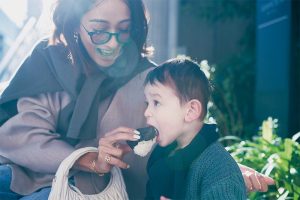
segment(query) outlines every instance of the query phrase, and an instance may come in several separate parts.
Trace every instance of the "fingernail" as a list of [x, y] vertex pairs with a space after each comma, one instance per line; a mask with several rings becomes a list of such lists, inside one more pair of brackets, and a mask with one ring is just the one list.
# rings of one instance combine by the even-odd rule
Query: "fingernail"
[[133, 131], [133, 133], [137, 134], [135, 135], [140, 135], [140, 132], [136, 130]]
[[131, 168], [130, 167], [130, 165], [127, 165], [127, 169]]
[[142, 137], [139, 135], [135, 135], [137, 134], [133, 135], [133, 138], [138, 140], [139, 139]]

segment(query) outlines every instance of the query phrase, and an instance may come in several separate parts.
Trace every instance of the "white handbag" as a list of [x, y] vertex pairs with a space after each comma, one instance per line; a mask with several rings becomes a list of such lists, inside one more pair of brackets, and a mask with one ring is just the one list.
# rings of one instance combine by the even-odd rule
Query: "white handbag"
[[103, 191], [97, 194], [88, 195], [82, 194], [78, 188], [68, 183], [69, 171], [78, 158], [86, 153], [91, 152], [98, 152], [97, 148], [93, 147], [86, 147], [82, 148], [76, 150], [65, 159], [63, 161], [60, 165], [53, 180], [50, 194], [48, 200], [107, 200], [128, 200], [128, 196], [126, 190], [126, 188], [121, 171], [118, 167], [113, 167], [111, 171], [111, 175], [109, 183]]

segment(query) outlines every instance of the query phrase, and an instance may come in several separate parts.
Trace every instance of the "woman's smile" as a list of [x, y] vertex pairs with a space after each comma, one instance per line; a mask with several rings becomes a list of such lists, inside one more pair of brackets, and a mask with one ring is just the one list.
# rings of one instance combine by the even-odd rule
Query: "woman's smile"
[[102, 56], [103, 57], [109, 59], [115, 59], [118, 55], [119, 57], [119, 51], [115, 49], [110, 49], [96, 48], [96, 52]]
[[[120, 33], [124, 38], [124, 33], [127, 33], [130, 29], [131, 20], [130, 11], [126, 1], [120, 0], [108, 0], [102, 1], [96, 1], [101, 3], [97, 4], [84, 15], [81, 20], [81, 24], [79, 33], [82, 42], [89, 55], [99, 66], [104, 67], [110, 67], [122, 53], [123, 43], [119, 41]], [[103, 33], [109, 33], [114, 35], [103, 35]], [[126, 38], [130, 36], [125, 34]], [[93, 37], [95, 41], [97, 42], [93, 41]]]

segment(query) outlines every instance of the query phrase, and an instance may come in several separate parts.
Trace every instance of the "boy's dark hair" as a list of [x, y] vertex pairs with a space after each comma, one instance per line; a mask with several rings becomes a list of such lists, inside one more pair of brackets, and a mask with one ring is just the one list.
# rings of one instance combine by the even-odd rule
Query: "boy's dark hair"
[[208, 79], [205, 74], [201, 69], [198, 63], [186, 57], [184, 58], [177, 58], [166, 61], [150, 72], [148, 74], [145, 80], [144, 85], [150, 84], [151, 85], [155, 85], [157, 82], [170, 87], [176, 92], [176, 94], [179, 98], [181, 103], [196, 99], [200, 101], [202, 105], [203, 111], [200, 117], [202, 121], [207, 113], [207, 105], [210, 98], [211, 91], [211, 87]]

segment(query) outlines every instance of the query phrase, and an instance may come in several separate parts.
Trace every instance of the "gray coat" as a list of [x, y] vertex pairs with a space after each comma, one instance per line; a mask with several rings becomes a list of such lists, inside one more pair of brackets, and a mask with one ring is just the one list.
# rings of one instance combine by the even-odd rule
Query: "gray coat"
[[[69, 102], [71, 98], [66, 92], [43, 93], [33, 97], [24, 97], [19, 99], [17, 104], [18, 114], [11, 118], [4, 124], [0, 128], [0, 133], [1, 137], [0, 144], [0, 163], [5, 164], [11, 164], [13, 175], [11, 189], [20, 194], [27, 195], [42, 187], [50, 186], [55, 173], [62, 160], [74, 151], [74, 147], [61, 140], [60, 134], [56, 133], [56, 128], [57, 122], [60, 112]], [[101, 137], [105, 133], [120, 126], [125, 126], [135, 128], [141, 127], [145, 125], [143, 114], [145, 107], [143, 89], [143, 83], [146, 75], [149, 69], [136, 76], [122, 87], [118, 90], [110, 104], [107, 112], [103, 115], [102, 120], [98, 122], [97, 137]], [[146, 164], [148, 157], [142, 158], [131, 153], [125, 157], [125, 161], [130, 164], [130, 169], [123, 170], [124, 178], [130, 199], [140, 199], [144, 197], [147, 177], [146, 172]], [[101, 177], [94, 174], [86, 173], [81, 173], [77, 174], [78, 185], [84, 193], [93, 193], [100, 192], [96, 189], [101, 183]], [[85, 140], [80, 142], [75, 148], [87, 146], [97, 146], [99, 140]], [[99, 110], [102, 110], [100, 104]]]

